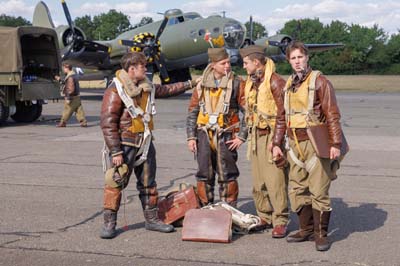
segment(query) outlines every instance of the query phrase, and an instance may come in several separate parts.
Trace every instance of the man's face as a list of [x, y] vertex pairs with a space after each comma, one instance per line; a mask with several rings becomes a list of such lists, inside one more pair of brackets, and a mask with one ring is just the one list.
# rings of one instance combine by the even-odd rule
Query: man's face
[[64, 66], [63, 65], [63, 70], [64, 74], [68, 74], [70, 70], [69, 69], [68, 67]]
[[138, 81], [144, 80], [146, 76], [146, 70], [147, 70], [145, 65], [143, 64], [136, 64], [138, 65], [130, 66], [128, 69], [128, 75], [130, 79]]
[[290, 54], [289, 58], [289, 62], [293, 70], [297, 73], [302, 71], [307, 68], [309, 59], [308, 55], [303, 54], [300, 49], [294, 49]]
[[231, 68], [230, 59], [228, 58], [221, 60], [213, 63], [212, 67], [215, 73], [216, 73], [222, 76], [223, 75], [227, 74], [227, 73], [231, 72]]
[[248, 75], [251, 75], [255, 73], [256, 71], [260, 66], [259, 61], [257, 60], [252, 60], [247, 56], [243, 58], [243, 68], [246, 69]]

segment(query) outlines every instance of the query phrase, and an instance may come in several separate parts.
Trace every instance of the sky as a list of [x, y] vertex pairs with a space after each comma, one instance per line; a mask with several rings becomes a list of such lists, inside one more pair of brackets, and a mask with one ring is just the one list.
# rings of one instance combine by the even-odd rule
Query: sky
[[[245, 23], [251, 14], [254, 20], [264, 25], [271, 36], [283, 27], [286, 22], [292, 19], [311, 18], [319, 18], [322, 23], [328, 24], [333, 20], [338, 20], [351, 24], [359, 24], [364, 26], [371, 27], [376, 24], [389, 34], [394, 34], [400, 32], [400, 0], [306, 0], [297, 1], [283, 0], [272, 0], [268, 1], [252, 0], [192, 0], [187, 1], [175, 0], [162, 1], [158, 0], [137, 1], [119, 0], [66, 0], [72, 18], [88, 15], [92, 16], [108, 12], [109, 9], [115, 9], [129, 16], [131, 24], [136, 24], [143, 16], [148, 16], [156, 20], [162, 19], [162, 15], [156, 14], [172, 8], [178, 8], [185, 12], [192, 11], [198, 12], [203, 16], [214, 14], [221, 14], [224, 10], [227, 16]], [[0, 14], [20, 16], [32, 21], [33, 10], [38, 1], [30, 0], [0, 0]], [[45, 2], [48, 6], [55, 25], [62, 25], [66, 23], [60, 0], [46, 0]]]

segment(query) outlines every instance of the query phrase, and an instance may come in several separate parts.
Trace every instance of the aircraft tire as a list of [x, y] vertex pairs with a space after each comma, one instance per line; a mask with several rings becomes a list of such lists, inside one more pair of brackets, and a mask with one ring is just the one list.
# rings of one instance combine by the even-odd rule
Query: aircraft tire
[[0, 96], [0, 126], [2, 126], [7, 120], [9, 116], [9, 107], [7, 107], [5, 106], [3, 97]]
[[16, 104], [16, 113], [10, 117], [16, 122], [27, 123], [28, 123], [36, 121], [41, 115], [42, 111], [42, 104], [39, 103], [27, 105], [25, 102], [17, 101]]

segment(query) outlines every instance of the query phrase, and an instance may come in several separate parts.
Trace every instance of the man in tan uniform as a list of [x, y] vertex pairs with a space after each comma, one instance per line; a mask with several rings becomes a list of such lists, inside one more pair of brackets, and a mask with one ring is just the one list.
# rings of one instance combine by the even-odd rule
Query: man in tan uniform
[[64, 109], [62, 115], [61, 119], [57, 127], [66, 127], [67, 122], [75, 111], [76, 117], [80, 123], [81, 127], [87, 127], [87, 123], [84, 111], [81, 103], [79, 82], [76, 73], [72, 69], [72, 65], [67, 63], [63, 63], [63, 71], [66, 75], [63, 81], [59, 81], [62, 79], [58, 76], [54, 77], [61, 83], [62, 87], [62, 93], [65, 97]]
[[231, 71], [230, 59], [228, 54], [224, 48], [208, 48], [208, 54], [211, 62], [204, 71], [201, 79], [193, 93], [189, 108], [189, 113], [187, 119], [187, 131], [188, 147], [190, 151], [197, 153], [198, 169], [196, 174], [197, 184], [197, 192], [203, 206], [214, 202], [214, 196], [215, 176], [218, 175], [218, 179], [220, 199], [235, 207], [237, 203], [239, 188], [237, 180], [239, 172], [236, 162], [238, 157], [237, 150], [247, 138], [247, 129], [243, 118], [239, 121], [239, 112], [244, 112], [243, 80]]
[[[331, 166], [331, 160], [339, 159], [342, 140], [340, 121], [340, 114], [332, 84], [318, 71], [313, 71], [308, 63], [308, 51], [302, 42], [294, 42], [288, 46], [286, 53], [287, 58], [294, 72], [287, 82], [285, 89], [285, 109], [287, 125], [287, 131], [289, 138], [288, 157], [290, 165], [289, 180], [289, 196], [292, 210], [296, 212], [299, 218], [300, 230], [286, 237], [288, 242], [300, 242], [314, 239], [317, 251], [326, 251], [331, 247], [327, 237], [329, 221], [332, 208], [330, 203], [329, 190], [332, 175]], [[330, 143], [329, 158], [322, 158], [318, 157], [307, 133], [307, 128], [319, 124], [327, 124], [329, 139], [316, 139]]]
[[281, 149], [285, 131], [285, 121], [283, 101], [283, 90], [285, 82], [279, 75], [275, 73], [275, 66], [271, 59], [265, 58], [264, 47], [253, 45], [239, 50], [243, 60], [243, 66], [246, 70], [248, 75], [245, 88], [246, 110], [246, 118], [249, 131], [248, 156], [251, 161], [251, 165], [253, 178], [253, 195], [257, 212], [262, 219], [266, 227], [269, 225], [273, 225], [272, 238], [281, 238], [286, 237], [288, 217], [287, 184], [286, 176], [284, 170], [284, 165], [278, 165], [276, 162], [285, 160]]

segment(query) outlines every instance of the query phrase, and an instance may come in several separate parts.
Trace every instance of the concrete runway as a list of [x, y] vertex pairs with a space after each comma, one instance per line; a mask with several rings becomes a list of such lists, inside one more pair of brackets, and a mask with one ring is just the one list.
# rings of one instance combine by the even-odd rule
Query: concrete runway
[[[135, 185], [132, 180], [125, 193], [127, 200], [125, 215], [129, 230], [120, 230], [119, 236], [112, 240], [102, 240], [98, 236], [102, 222], [102, 196], [103, 178], [100, 152], [103, 142], [99, 126], [99, 119], [102, 91], [86, 90], [82, 99], [89, 122], [89, 128], [80, 128], [74, 117], [65, 129], [55, 128], [56, 120], [60, 116], [63, 102], [44, 105], [43, 120], [30, 124], [16, 124], [11, 121], [6, 127], [0, 128], [0, 265], [202, 265], [363, 265], [400, 265], [399, 239], [400, 235], [400, 168], [399, 164], [400, 140], [400, 94], [356, 93], [338, 93], [338, 99], [342, 114], [342, 124], [351, 149], [340, 170], [338, 179], [332, 183], [331, 193], [333, 210], [330, 226], [330, 237], [333, 242], [331, 249], [324, 253], [315, 251], [313, 241], [289, 245], [285, 239], [271, 239], [271, 232], [239, 236], [235, 236], [231, 244], [198, 243], [181, 241], [181, 227], [173, 234], [164, 234], [145, 230], [143, 217]], [[185, 94], [172, 99], [157, 100], [158, 115], [155, 120], [155, 142], [158, 162], [157, 179], [160, 193], [181, 182], [194, 182], [196, 164], [186, 147], [185, 130], [186, 112], [190, 94]], [[255, 213], [251, 192], [251, 180], [249, 163], [245, 158], [246, 146], [241, 146], [239, 164], [241, 172], [239, 208], [244, 212]], [[291, 215], [289, 230], [297, 230], [297, 220], [295, 215]], [[124, 207], [120, 208], [118, 224], [119, 229], [124, 225]]]

